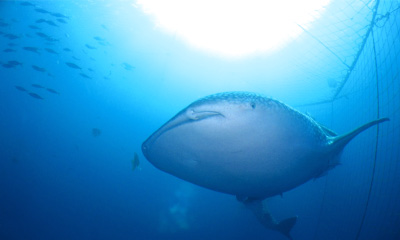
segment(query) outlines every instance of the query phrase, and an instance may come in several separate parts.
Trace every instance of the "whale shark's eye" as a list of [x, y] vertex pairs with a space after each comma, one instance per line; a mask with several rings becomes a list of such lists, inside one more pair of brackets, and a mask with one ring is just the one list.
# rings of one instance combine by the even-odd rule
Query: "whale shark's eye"
[[256, 105], [254, 102], [251, 102], [250, 105], [252, 108], [253, 109], [255, 109]]

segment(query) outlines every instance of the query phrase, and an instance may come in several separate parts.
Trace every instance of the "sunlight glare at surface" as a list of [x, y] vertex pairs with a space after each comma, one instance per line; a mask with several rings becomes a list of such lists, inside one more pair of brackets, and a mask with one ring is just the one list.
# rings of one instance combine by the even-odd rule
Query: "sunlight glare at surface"
[[172, 0], [168, 1], [162, 0], [138, 0], [137, 4], [142, 8], [144, 12], [153, 16], [158, 26], [183, 39], [192, 46], [227, 57], [239, 57], [259, 52], [264, 52], [282, 47], [287, 42], [297, 37], [303, 31], [297, 24], [307, 28], [311, 22], [318, 18], [329, 2], [329, 0], [257, 0], [240, 1], [236, 0]]

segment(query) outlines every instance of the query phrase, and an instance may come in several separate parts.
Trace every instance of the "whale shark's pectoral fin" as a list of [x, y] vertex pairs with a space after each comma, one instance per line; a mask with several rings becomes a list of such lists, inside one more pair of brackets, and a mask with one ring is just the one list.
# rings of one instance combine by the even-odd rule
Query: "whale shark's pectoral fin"
[[243, 201], [242, 201], [245, 205], [247, 207], [253, 212], [259, 221], [265, 228], [276, 231], [280, 232], [291, 240], [292, 240], [290, 233], [291, 230], [297, 221], [297, 216], [285, 219], [279, 222], [271, 215], [268, 209], [263, 203], [261, 200], [254, 200], [249, 202]]

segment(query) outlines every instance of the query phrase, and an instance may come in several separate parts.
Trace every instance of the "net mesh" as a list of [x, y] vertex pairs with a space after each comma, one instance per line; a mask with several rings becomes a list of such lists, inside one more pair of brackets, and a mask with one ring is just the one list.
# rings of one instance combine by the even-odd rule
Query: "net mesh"
[[[321, 46], [331, 51], [338, 63], [326, 74], [335, 76], [331, 83], [332, 90], [329, 98], [300, 106], [301, 110], [313, 113], [320, 121], [341, 133], [349, 131], [364, 123], [380, 117], [389, 117], [391, 121], [380, 125], [354, 139], [344, 151], [342, 161], [347, 168], [338, 168], [328, 174], [321, 200], [319, 219], [313, 239], [400, 239], [400, 206], [398, 202], [400, 195], [400, 123], [399, 119], [400, 111], [400, 1], [347, 1], [344, 8], [336, 7], [334, 16], [330, 16], [331, 24], [339, 23], [340, 27], [347, 26], [346, 30], [341, 30], [335, 27], [326, 27], [326, 32], [308, 33], [321, 41]], [[347, 116], [346, 118], [335, 118], [336, 115]], [[344, 14], [343, 11], [347, 12], [350, 7], [350, 14]], [[336, 66], [342, 70], [335, 71]], [[368, 22], [369, 24], [358, 24]]]

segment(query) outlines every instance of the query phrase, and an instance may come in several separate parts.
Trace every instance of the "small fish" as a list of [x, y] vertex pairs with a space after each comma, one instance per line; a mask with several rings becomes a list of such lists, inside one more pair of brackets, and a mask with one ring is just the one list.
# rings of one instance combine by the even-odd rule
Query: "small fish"
[[77, 69], [81, 69], [81, 67], [79, 67], [79, 66], [75, 64], [70, 62], [66, 62], [66, 65], [70, 67], [71, 68]]
[[37, 71], [40, 72], [46, 72], [46, 69], [44, 68], [39, 67], [35, 65], [32, 65], [32, 68]]
[[19, 36], [12, 34], [4, 34], [6, 35], [2, 35], [10, 40], [14, 40], [20, 38]]
[[68, 48], [63, 48], [63, 51], [68, 52], [72, 52], [72, 50]]
[[52, 13], [51, 15], [58, 18], [64, 18], [69, 19], [69, 17], [59, 13]]
[[76, 60], [80, 61], [80, 59], [74, 56], [72, 58]]
[[94, 71], [94, 70], [90, 68], [87, 69], [92, 72]]
[[38, 84], [31, 84], [32, 87], [39, 88], [44, 88], [44, 87]]
[[90, 49], [97, 49], [97, 48], [88, 44], [85, 44], [86, 47]]
[[127, 70], [129, 70], [129, 71], [134, 69], [135, 67], [125, 62], [121, 65]]
[[138, 168], [138, 167], [140, 163], [138, 154], [135, 152], [134, 153], [134, 157], [131, 161], [132, 165], [132, 171], [133, 171]]
[[92, 135], [95, 137], [97, 137], [101, 135], [101, 130], [97, 128], [93, 128], [92, 131]]
[[53, 42], [57, 42], [60, 40], [50, 37], [49, 37], [45, 39], [47, 41], [53, 43]]
[[29, 25], [29, 28], [36, 30], [39, 30], [42, 29], [34, 25]]
[[106, 27], [104, 24], [103, 25], [102, 23], [101, 27], [106, 30], [108, 31], [107, 25]]
[[20, 91], [24, 92], [28, 91], [26, 89], [20, 86], [15, 86], [16, 89]]
[[13, 68], [16, 66], [11, 64], [5, 63], [0, 64], [3, 66], [1, 67], [8, 68]]
[[22, 66], [22, 63], [15, 60], [10, 60], [12, 61], [8, 61], [7, 65], [8, 64], [15, 66]]
[[93, 79], [87, 75], [83, 73], [80, 73], [81, 76], [88, 79]]
[[28, 94], [32, 97], [34, 98], [43, 100], [43, 98], [39, 95], [35, 93], [29, 92]]
[[40, 50], [38, 48], [34, 47], [23, 47], [24, 50], [32, 52], [39, 54], [40, 54], [38, 50]]
[[36, 35], [40, 37], [46, 39], [51, 37], [46, 34], [41, 32], [36, 32]]
[[58, 25], [54, 23], [54, 22], [50, 20], [46, 20], [45, 22], [49, 25], [53, 26], [58, 27]]
[[42, 23], [47, 21], [44, 19], [38, 19], [37, 18], [36, 23]]
[[49, 14], [50, 14], [50, 12], [46, 10], [38, 8], [35, 8], [35, 11], [40, 13]]
[[23, 1], [25, 2], [21, 2], [20, 5], [23, 6], [33, 6], [34, 8], [35, 5], [27, 1]]
[[110, 46], [112, 45], [108, 42], [99, 41], [98, 44], [102, 45], [103, 46]]
[[64, 19], [60, 18], [58, 18], [57, 21], [64, 24], [68, 24], [67, 23]]
[[9, 24], [4, 22], [0, 22], [0, 27], [5, 27], [9, 26]]
[[8, 53], [12, 52], [16, 52], [16, 50], [9, 48], [5, 49], [4, 48], [3, 52]]
[[106, 40], [100, 37], [96, 36], [92, 38], [96, 39], [94, 40], [100, 41], [104, 41]]
[[48, 48], [45, 48], [45, 49], [48, 53], [55, 54], [59, 54], [57, 52], [52, 49]]
[[46, 88], [47, 91], [55, 94], [59, 94], [60, 93], [55, 90], [50, 88]]

